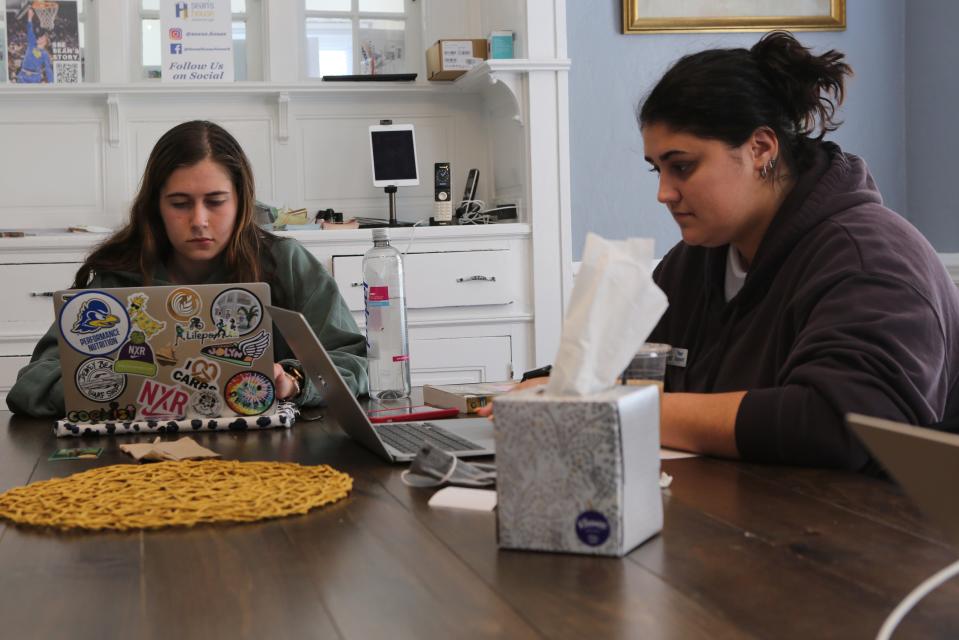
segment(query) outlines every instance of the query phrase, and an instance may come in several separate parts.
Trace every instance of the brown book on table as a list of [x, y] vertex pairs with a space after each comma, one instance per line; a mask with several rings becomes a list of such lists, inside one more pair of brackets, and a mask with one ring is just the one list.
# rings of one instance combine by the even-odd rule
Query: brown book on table
[[446, 408], [457, 408], [461, 413], [474, 414], [476, 410], [489, 404], [495, 396], [509, 391], [515, 383], [511, 381], [504, 382], [439, 385], [423, 385], [423, 398], [425, 403], [434, 406]]

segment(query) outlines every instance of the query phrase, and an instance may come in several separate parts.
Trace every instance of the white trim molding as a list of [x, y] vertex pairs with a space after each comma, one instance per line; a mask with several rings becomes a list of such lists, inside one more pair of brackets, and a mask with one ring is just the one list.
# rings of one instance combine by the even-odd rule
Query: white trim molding
[[959, 253], [940, 253], [939, 256], [947, 270], [954, 283], [959, 287]]

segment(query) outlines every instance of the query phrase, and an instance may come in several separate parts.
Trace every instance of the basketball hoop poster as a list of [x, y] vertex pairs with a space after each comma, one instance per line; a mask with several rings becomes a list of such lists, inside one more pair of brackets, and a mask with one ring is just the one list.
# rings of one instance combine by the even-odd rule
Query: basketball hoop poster
[[162, 81], [184, 83], [209, 82], [232, 82], [234, 78], [231, 8], [231, 0], [160, 0]]
[[27, 84], [80, 83], [82, 73], [82, 63], [79, 39], [78, 9], [76, 0], [66, 0], [55, 2], [28, 0], [7, 0], [6, 7], [7, 76], [10, 82]]

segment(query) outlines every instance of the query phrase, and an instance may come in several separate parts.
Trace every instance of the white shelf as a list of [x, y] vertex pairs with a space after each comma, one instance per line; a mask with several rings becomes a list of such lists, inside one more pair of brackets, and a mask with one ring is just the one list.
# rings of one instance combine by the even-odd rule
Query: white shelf
[[257, 81], [225, 83], [197, 83], [193, 84], [150, 82], [145, 81], [125, 84], [82, 83], [74, 85], [32, 85], [9, 83], [0, 85], [0, 96], [6, 97], [21, 96], [31, 97], [42, 96], [97, 96], [114, 95], [129, 96], [184, 95], [227, 95], [232, 96], [289, 94], [358, 93], [398, 92], [425, 93], [449, 90], [441, 86], [424, 82], [325, 82], [321, 81], [284, 84]]
[[[0, 238], [0, 264], [18, 264], [28, 262], [80, 262], [94, 246], [107, 238], [108, 234], [94, 233], [71, 233], [64, 230], [25, 230], [29, 235], [17, 238]], [[504, 240], [529, 238], [531, 234], [530, 225], [525, 223], [497, 223], [486, 225], [439, 226], [399, 227], [389, 229], [390, 238], [398, 242], [407, 242], [412, 234], [416, 240], [474, 240], [483, 238]], [[305, 244], [344, 245], [370, 242], [372, 229], [338, 230], [312, 230], [276, 231], [277, 235], [294, 238]]]
[[488, 85], [508, 77], [535, 71], [563, 71], [569, 68], [570, 60], [542, 60], [511, 59], [487, 61], [478, 65], [465, 75], [453, 82], [431, 82], [421, 78], [413, 82], [341, 81], [325, 81], [319, 80], [280, 84], [263, 81], [247, 81], [227, 83], [170, 83], [143, 81], [119, 84], [81, 83], [74, 85], [39, 85], [8, 83], [0, 83], [0, 94], [4, 99], [17, 97], [60, 96], [71, 98], [79, 96], [94, 96], [219, 95], [237, 96], [286, 94], [292, 96], [309, 96], [315, 94], [415, 93], [480, 92]]
[[[508, 239], [524, 239], [531, 236], [531, 227], [525, 223], [497, 223], [480, 225], [427, 226], [409, 227], [397, 227], [388, 229], [391, 240], [402, 243], [409, 240], [410, 236], [420, 240], [452, 240], [485, 238]], [[325, 244], [351, 244], [370, 241], [372, 229], [352, 229], [350, 230], [284, 231], [274, 232], [278, 235], [294, 238], [303, 243], [321, 242]]]
[[459, 78], [453, 83], [460, 91], [469, 92], [479, 91], [489, 85], [531, 72], [545, 72], [568, 71], [572, 62], [568, 59], [549, 59], [541, 60], [519, 59], [495, 59], [485, 61], [475, 66], [468, 72]]
[[497, 59], [486, 61], [476, 66], [455, 81], [454, 85], [460, 91], [468, 93], [482, 93], [498, 86], [505, 88], [512, 98], [514, 109], [513, 119], [523, 125], [522, 108], [523, 101], [522, 90], [522, 76], [535, 72], [548, 72], [567, 71], [572, 63], [567, 59], [549, 59], [539, 60], [517, 59]]
[[103, 99], [108, 112], [108, 140], [111, 147], [120, 146], [120, 113], [124, 102], [135, 102], [140, 99], [216, 96], [230, 97], [265, 96], [276, 101], [278, 112], [277, 138], [282, 144], [289, 140], [289, 105], [298, 99], [334, 95], [433, 95], [472, 93], [482, 94], [498, 86], [504, 87], [512, 97], [515, 120], [522, 124], [522, 77], [528, 73], [567, 71], [571, 65], [569, 59], [507, 59], [484, 61], [453, 82], [431, 82], [421, 79], [413, 82], [339, 81], [328, 82], [321, 80], [282, 84], [257, 81], [222, 83], [169, 83], [143, 81], [121, 84], [81, 83], [74, 85], [33, 85], [10, 83], [0, 85], [0, 99], [7, 101], [19, 98], [26, 100], [45, 99], [74, 100], [79, 97]]

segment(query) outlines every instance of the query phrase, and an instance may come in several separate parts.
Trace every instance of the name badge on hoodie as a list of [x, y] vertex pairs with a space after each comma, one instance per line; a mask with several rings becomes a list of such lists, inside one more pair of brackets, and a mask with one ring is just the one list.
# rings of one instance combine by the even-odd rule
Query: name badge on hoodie
[[667, 357], [667, 365], [686, 368], [688, 350], [684, 348], [673, 347]]

